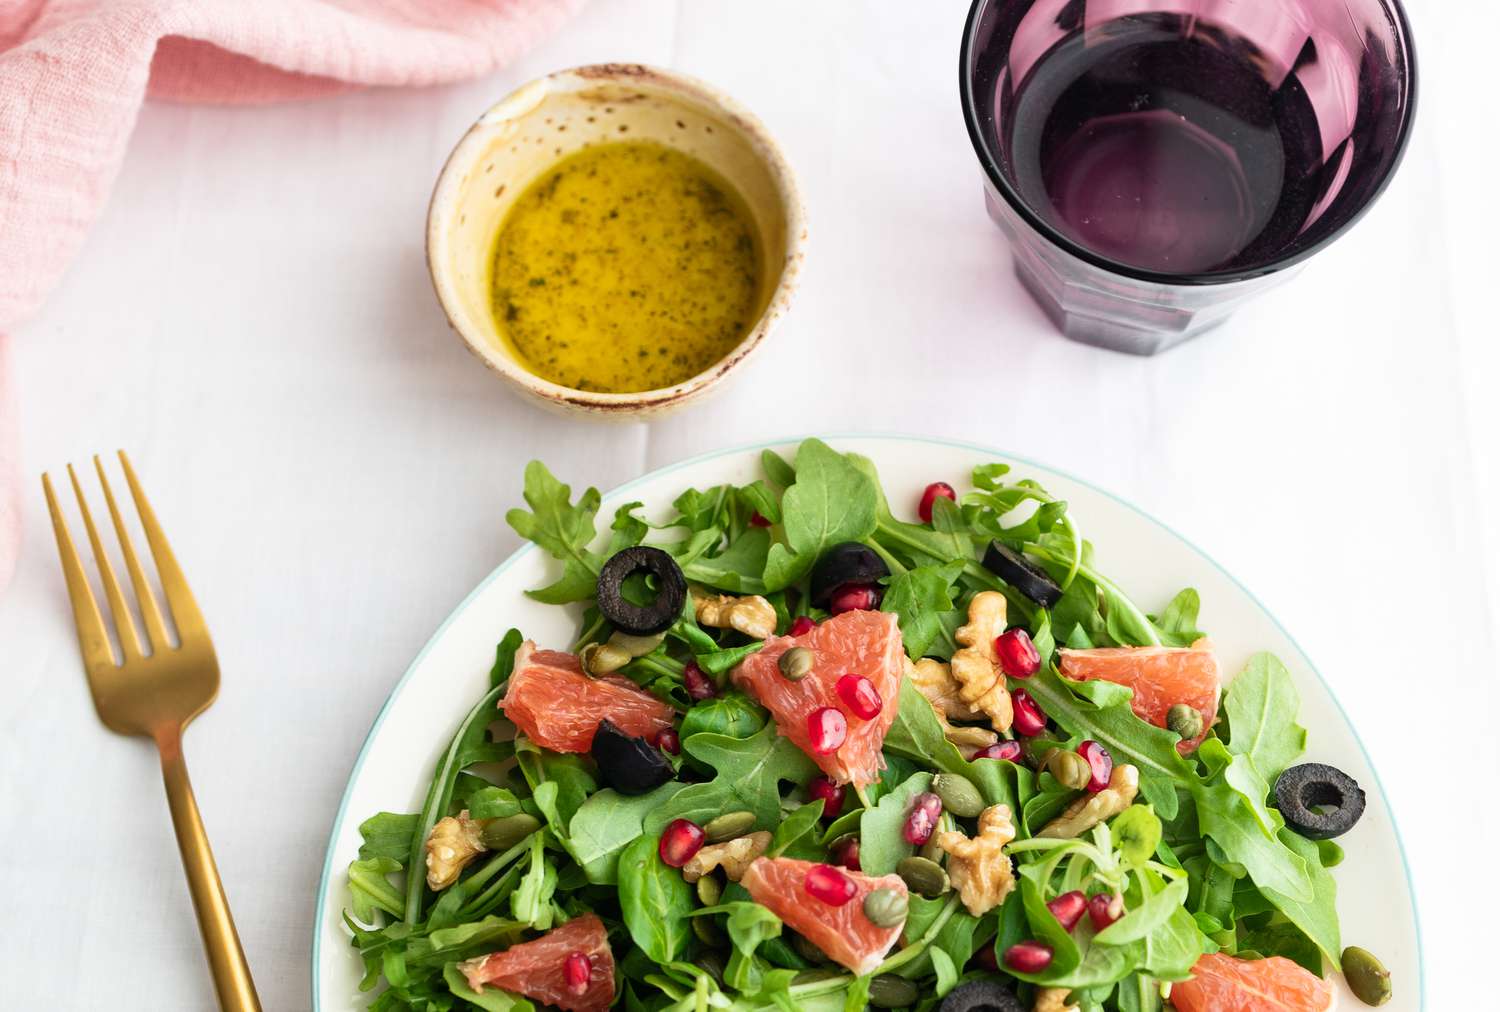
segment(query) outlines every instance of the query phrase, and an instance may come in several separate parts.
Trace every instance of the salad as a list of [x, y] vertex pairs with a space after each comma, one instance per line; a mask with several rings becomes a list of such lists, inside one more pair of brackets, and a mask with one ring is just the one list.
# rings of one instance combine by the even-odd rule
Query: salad
[[1225, 679], [1191, 588], [1147, 612], [1102, 572], [1066, 504], [998, 463], [975, 468], [965, 492], [935, 481], [902, 520], [868, 459], [807, 439], [790, 459], [765, 451], [759, 481], [683, 491], [659, 524], [628, 502], [600, 529], [598, 491], [578, 495], [534, 461], [509, 524], [558, 561], [556, 580], [528, 593], [579, 618], [573, 643], [535, 644], [513, 628], [499, 642], [488, 686], [450, 737], [418, 812], [372, 814], [349, 872], [347, 923], [373, 1010], [859, 1010], [867, 1007], [970, 1012], [1325, 1010], [1334, 1003], [1333, 971], [1368, 1005], [1390, 999], [1391, 979], [1375, 955], [1342, 942], [1331, 869], [1365, 802], [1358, 784], [1333, 766], [1299, 762], [1305, 742], [1293, 680], [1276, 657], [1262, 653]]

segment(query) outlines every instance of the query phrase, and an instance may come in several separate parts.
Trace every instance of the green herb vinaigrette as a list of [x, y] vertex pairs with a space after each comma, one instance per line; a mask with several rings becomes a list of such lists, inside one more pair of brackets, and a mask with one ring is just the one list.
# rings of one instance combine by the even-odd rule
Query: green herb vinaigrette
[[679, 151], [651, 142], [617, 142], [588, 147], [561, 160], [524, 192], [501, 224], [493, 255], [492, 306], [500, 332], [530, 369], [543, 378], [576, 389], [606, 392], [634, 392], [669, 387], [689, 379], [726, 356], [743, 338], [763, 307], [758, 237], [747, 206], [731, 186], [704, 163]]

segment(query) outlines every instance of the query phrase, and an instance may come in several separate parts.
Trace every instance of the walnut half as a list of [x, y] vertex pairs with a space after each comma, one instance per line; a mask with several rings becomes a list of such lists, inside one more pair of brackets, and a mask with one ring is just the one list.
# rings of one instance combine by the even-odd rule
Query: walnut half
[[931, 658], [924, 658], [914, 663], [905, 659], [905, 674], [931, 705], [948, 741], [957, 747], [966, 760], [971, 760], [976, 752], [998, 742], [998, 734], [983, 727], [953, 725], [949, 720], [980, 716], [959, 699], [959, 685], [953, 678], [948, 664]]
[[1139, 772], [1135, 766], [1127, 764], [1114, 767], [1108, 785], [1100, 792], [1083, 796], [1075, 800], [1057, 817], [1048, 823], [1035, 835], [1042, 838], [1068, 839], [1076, 837], [1123, 811], [1133, 803], [1139, 788]]
[[1070, 1002], [1071, 990], [1067, 988], [1039, 988], [1034, 1001], [1033, 1012], [1079, 1012], [1079, 1006]]
[[738, 881], [752, 862], [764, 854], [770, 846], [773, 836], [769, 831], [758, 831], [722, 843], [704, 846], [682, 868], [683, 878], [691, 884], [717, 868], [723, 868], [727, 877], [732, 881]]
[[764, 640], [774, 634], [777, 621], [775, 607], [765, 598], [758, 595], [740, 597], [720, 596], [714, 598], [694, 596], [695, 615], [700, 625], [716, 628], [732, 628], [754, 639]]
[[483, 825], [480, 821], [471, 819], [468, 810], [462, 810], [457, 817], [444, 817], [435, 824], [426, 842], [426, 875], [428, 886], [434, 891], [445, 889], [456, 881], [463, 869], [487, 849], [481, 839]]
[[1009, 731], [1013, 718], [1013, 708], [995, 648], [995, 641], [1006, 629], [1006, 599], [997, 591], [981, 591], [971, 600], [968, 611], [968, 623], [955, 631], [954, 638], [963, 647], [955, 652], [950, 663], [952, 675], [961, 686], [959, 694], [963, 702], [988, 716], [994, 729], [999, 732]]
[[1011, 859], [1002, 849], [1016, 837], [1008, 805], [1000, 804], [985, 809], [979, 816], [977, 836], [970, 838], [960, 831], [947, 831], [938, 835], [938, 845], [951, 856], [948, 865], [950, 878], [966, 908], [973, 916], [978, 917], [1001, 905], [1015, 886]]

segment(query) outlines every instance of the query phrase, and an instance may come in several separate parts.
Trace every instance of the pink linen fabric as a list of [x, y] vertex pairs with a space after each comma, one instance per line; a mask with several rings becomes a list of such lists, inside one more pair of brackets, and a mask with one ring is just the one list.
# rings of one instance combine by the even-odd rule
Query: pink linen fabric
[[512, 61], [564, 21], [584, 0], [0, 0], [0, 590], [12, 574], [19, 537], [21, 496], [15, 392], [6, 334], [33, 314], [81, 245], [117, 174], [141, 104], [146, 97], [185, 102], [262, 103], [329, 94], [355, 87], [433, 85], [478, 76]]

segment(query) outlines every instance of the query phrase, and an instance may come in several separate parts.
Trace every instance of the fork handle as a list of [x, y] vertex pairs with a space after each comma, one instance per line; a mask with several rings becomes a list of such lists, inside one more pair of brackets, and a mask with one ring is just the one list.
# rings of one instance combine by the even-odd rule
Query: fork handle
[[206, 954], [209, 961], [220, 1008], [226, 1012], [260, 1012], [261, 1006], [238, 935], [191, 785], [181, 745], [181, 728], [176, 728], [157, 735], [164, 781], [175, 832]]

